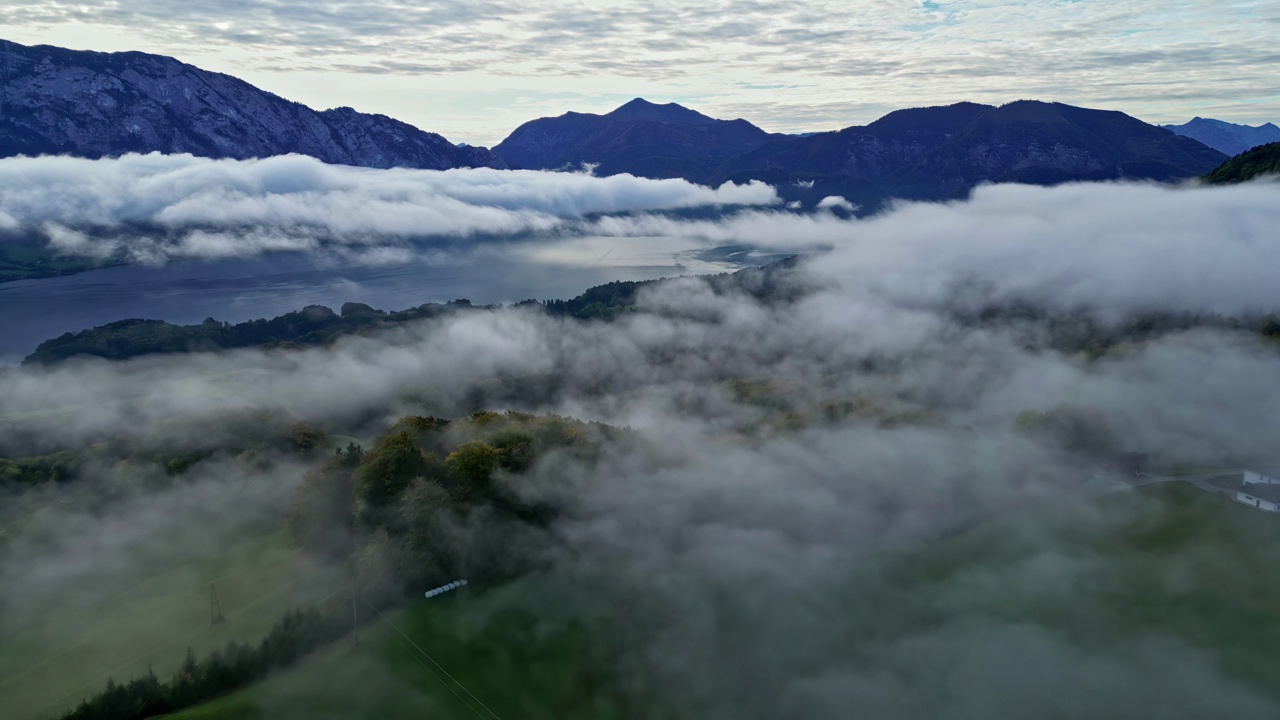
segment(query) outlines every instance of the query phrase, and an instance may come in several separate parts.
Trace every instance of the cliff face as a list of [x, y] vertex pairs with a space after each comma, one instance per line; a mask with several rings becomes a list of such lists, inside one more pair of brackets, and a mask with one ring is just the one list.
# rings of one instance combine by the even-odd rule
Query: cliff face
[[100, 157], [132, 152], [190, 153], [198, 156], [237, 159], [295, 153], [309, 155], [329, 163], [381, 168], [398, 167], [441, 169], [469, 166], [506, 167], [498, 157], [484, 148], [457, 147], [438, 134], [426, 132], [385, 116], [359, 113], [346, 107], [319, 112], [257, 88], [236, 78], [203, 70], [168, 57], [141, 53], [99, 53], [6, 43], [0, 47], [0, 81], [4, 82], [0, 110], [0, 156], [54, 154]]

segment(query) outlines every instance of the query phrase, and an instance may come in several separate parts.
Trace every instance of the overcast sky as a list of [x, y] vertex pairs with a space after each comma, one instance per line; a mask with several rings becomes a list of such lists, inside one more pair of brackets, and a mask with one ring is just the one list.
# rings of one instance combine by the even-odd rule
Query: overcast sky
[[343, 105], [391, 115], [460, 142], [493, 145], [526, 119], [573, 110], [602, 113], [634, 97], [679, 102], [719, 117], [744, 117], [771, 131], [810, 131], [864, 124], [893, 109], [966, 100], [993, 103], [1030, 98], [1122, 110], [1153, 123], [1182, 122], [1196, 115], [1252, 124], [1280, 119], [1280, 3], [1275, 0], [791, 0], [739, 0], [701, 3], [670, 0], [547, 0], [527, 4], [503, 0], [77, 0], [0, 0], [0, 35], [15, 42], [100, 50], [139, 50], [168, 54], [201, 67], [233, 74], [266, 89], [320, 109]]

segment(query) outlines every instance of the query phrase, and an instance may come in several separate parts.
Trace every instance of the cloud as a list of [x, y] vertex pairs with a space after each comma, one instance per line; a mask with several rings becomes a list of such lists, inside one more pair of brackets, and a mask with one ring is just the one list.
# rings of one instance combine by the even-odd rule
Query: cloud
[[587, 174], [467, 169], [440, 171], [398, 169], [378, 170], [327, 165], [308, 157], [295, 155], [243, 161], [154, 154], [95, 160], [65, 157], [11, 158], [0, 160], [0, 185], [5, 195], [8, 228], [43, 227], [51, 243], [62, 252], [102, 256], [118, 253], [148, 262], [173, 257], [221, 257], [279, 250], [314, 250], [323, 240], [348, 245], [380, 244], [412, 238], [452, 238], [546, 232], [591, 215], [737, 205], [770, 205], [779, 202], [774, 189], [755, 181], [741, 186], [730, 182], [713, 189], [678, 180], [652, 180], [623, 175], [599, 178]]
[[[1244, 318], [1280, 309], [1280, 293], [1267, 275], [1268, 259], [1275, 256], [1278, 185], [1260, 184], [1221, 189], [1101, 184], [1053, 188], [993, 187], [980, 190], [970, 202], [905, 205], [874, 219], [844, 221], [829, 214], [747, 213], [716, 222], [647, 217], [604, 218], [588, 229], [643, 235], [697, 233], [715, 242], [769, 243], [809, 249], [826, 246], [803, 265], [803, 282], [819, 289], [782, 309], [712, 292], [698, 279], [669, 283], [641, 297], [648, 312], [611, 325], [580, 325], [516, 312], [468, 314], [438, 323], [407, 327], [379, 339], [349, 338], [332, 348], [268, 355], [251, 351], [177, 358], [156, 357], [121, 363], [75, 363], [48, 370], [14, 369], [0, 376], [0, 418], [28, 418], [54, 436], [79, 427], [87, 437], [119, 427], [125, 409], [141, 432], [190, 412], [210, 412], [262, 402], [276, 403], [303, 417], [339, 418], [359, 407], [394, 411], [403, 390], [423, 383], [446, 392], [448, 410], [465, 404], [465, 389], [493, 376], [556, 375], [564, 393], [553, 405], [621, 424], [654, 425], [645, 419], [705, 396], [713, 409], [721, 407], [718, 382], [734, 378], [786, 377], [808, 402], [854, 397], [871, 388], [913, 400], [902, 411], [920, 411], [937, 400], [1001, 425], [1020, 410], [1080, 399], [1124, 398], [1135, 377], [1205, 390], [1175, 394], [1193, 407], [1227, 391], [1192, 379], [1205, 371], [1216, 377], [1260, 377], [1267, 362], [1261, 347], [1249, 351], [1232, 340], [1215, 356], [1215, 339], [1192, 335], [1171, 337], [1134, 354], [1115, 367], [1101, 364], [1086, 372], [1069, 359], [1022, 351], [1045, 343], [1035, 332], [1015, 324], [992, 329], [957, 325], [957, 319], [990, 307], [1027, 306], [1053, 313], [1084, 312], [1104, 323], [1147, 312], [1219, 313]], [[1230, 423], [1175, 431], [1197, 441], [1182, 446], [1211, 454], [1214, 444], [1245, 447]], [[1259, 428], [1272, 422], [1266, 393], [1233, 395], [1233, 407]], [[1151, 392], [1172, 406], [1128, 402], [1117, 411], [1150, 413], [1150, 422], [1166, 422], [1179, 401]], [[868, 363], [914, 368], [906, 375], [854, 372]], [[586, 390], [606, 381], [618, 390], [615, 398], [596, 397]], [[269, 233], [251, 242], [276, 248]], [[62, 243], [84, 242], [80, 234], [68, 233]], [[997, 405], [972, 405], [977, 395]]]
[[848, 212], [852, 212], [856, 210], [856, 206], [841, 196], [826, 196], [816, 206], [821, 209], [833, 209], [838, 208]]
[[[621, 233], [667, 232], [830, 249], [803, 259], [777, 292], [794, 300], [766, 302], [689, 277], [646, 289], [636, 311], [611, 322], [574, 322], [520, 309], [456, 314], [318, 348], [148, 357], [117, 363], [87, 360], [0, 372], [2, 442], [30, 447], [150, 431], [229, 410], [272, 405], [345, 433], [375, 432], [398, 413], [460, 415], [478, 406], [565, 413], [631, 427], [643, 441], [613, 450], [595, 467], [558, 459], [523, 479], [514, 491], [569, 495], [550, 561], [511, 592], [478, 601], [476, 612], [507, 605], [601, 621], [623, 653], [617, 668], [648, 716], [823, 717], [848, 713], [877, 717], [1107, 717], [1143, 707], [1168, 718], [1275, 716], [1276, 699], [1229, 672], [1220, 644], [1174, 636], [1117, 615], [1111, 596], [1127, 587], [1182, 600], [1210, 567], [1223, 584], [1244, 583], [1249, 573], [1212, 542], [1154, 560], [1107, 544], [1119, 525], [1160, 509], [1139, 499], [1110, 512], [1093, 512], [1092, 479], [1113, 469], [1011, 429], [1019, 414], [1069, 404], [1098, 410], [1116, 447], [1167, 463], [1220, 466], [1274, 459], [1274, 428], [1280, 424], [1280, 353], [1256, 332], [1219, 326], [1155, 333], [1097, 356], [1054, 349], [1051, 321], [1081, 313], [1103, 324], [1148, 311], [1257, 312], [1280, 309], [1280, 285], [1261, 281], [1274, 256], [1278, 185], [1215, 188], [1101, 184], [1052, 188], [988, 187], [963, 203], [902, 205], [868, 220], [750, 210], [714, 221], [645, 216], [592, 219], [586, 223]], [[935, 562], [954, 544], [935, 542], [938, 534], [991, 516], [1000, 519], [997, 552], [935, 572], [907, 572], [919, 550]], [[70, 545], [46, 548], [24, 535], [25, 571], [79, 564]], [[147, 528], [170, 528], [143, 501], [122, 511], [143, 519], [126, 534], [137, 543]], [[1045, 502], [1072, 522], [1019, 523], [1014, 510]], [[982, 321], [970, 311], [1015, 307], [1025, 313]], [[12, 569], [1, 587], [23, 587], [23, 575]]]
[[604, 235], [664, 235], [694, 237], [712, 243], [737, 243], [803, 251], [832, 249], [814, 268], [824, 281], [846, 285], [879, 300], [890, 298], [900, 306], [938, 308], [957, 301], [957, 289], [968, 286], [976, 302], [1025, 300], [1063, 310], [1083, 305], [1111, 315], [1156, 310], [1241, 315], [1275, 310], [1276, 294], [1267, 270], [1267, 259], [1280, 251], [1280, 242], [1271, 228], [1280, 220], [1280, 184], [1263, 182], [1232, 188], [1168, 187], [1151, 184], [1087, 183], [1048, 188], [1014, 185], [980, 186], [969, 200], [950, 203], [898, 203], [893, 210], [867, 219], [842, 219], [829, 214], [797, 214], [749, 210], [720, 220], [694, 221], [655, 216], [601, 218], [590, 229]]

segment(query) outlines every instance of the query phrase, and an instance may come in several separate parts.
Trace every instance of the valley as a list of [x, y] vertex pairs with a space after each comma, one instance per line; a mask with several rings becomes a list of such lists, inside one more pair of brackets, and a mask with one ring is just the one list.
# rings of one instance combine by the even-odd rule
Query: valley
[[334, 720], [394, 718], [764, 720], [1276, 720], [1280, 711], [1280, 355], [1280, 100], [1274, 80], [1280, 9], [1264, 3], [970, 2], [593, 2], [89, 3], [31, 0], [0, 7], [0, 720]]

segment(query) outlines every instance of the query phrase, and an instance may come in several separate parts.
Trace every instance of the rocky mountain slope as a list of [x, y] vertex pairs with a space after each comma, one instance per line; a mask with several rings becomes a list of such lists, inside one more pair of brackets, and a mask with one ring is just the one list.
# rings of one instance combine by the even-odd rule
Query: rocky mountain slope
[[1280, 142], [1280, 128], [1271, 122], [1255, 127], [1212, 119], [1197, 117], [1182, 125], [1167, 125], [1161, 126], [1183, 136], [1189, 137], [1230, 156], [1234, 156], [1256, 147], [1270, 143]]
[[209, 72], [164, 56], [134, 52], [104, 53], [5, 43], [0, 48], [0, 80], [4, 89], [0, 109], [0, 156], [58, 154], [97, 157], [136, 152], [188, 153], [214, 158], [245, 158], [300, 153], [331, 163], [381, 168], [400, 167], [439, 169], [467, 166], [506, 167], [499, 158], [484, 148], [457, 147], [441, 136], [381, 115], [363, 114], [346, 107], [319, 112], [262, 90], [228, 75]]
[[730, 159], [781, 136], [770, 134], [744, 120], [718, 120], [675, 104], [659, 105], [637, 98], [605, 115], [570, 112], [557, 117], [537, 119], [523, 124], [493, 150], [512, 167], [531, 169], [575, 169], [587, 164], [596, 166], [596, 173], [603, 175], [626, 173], [653, 178], [682, 178], [704, 183], [716, 169]]

